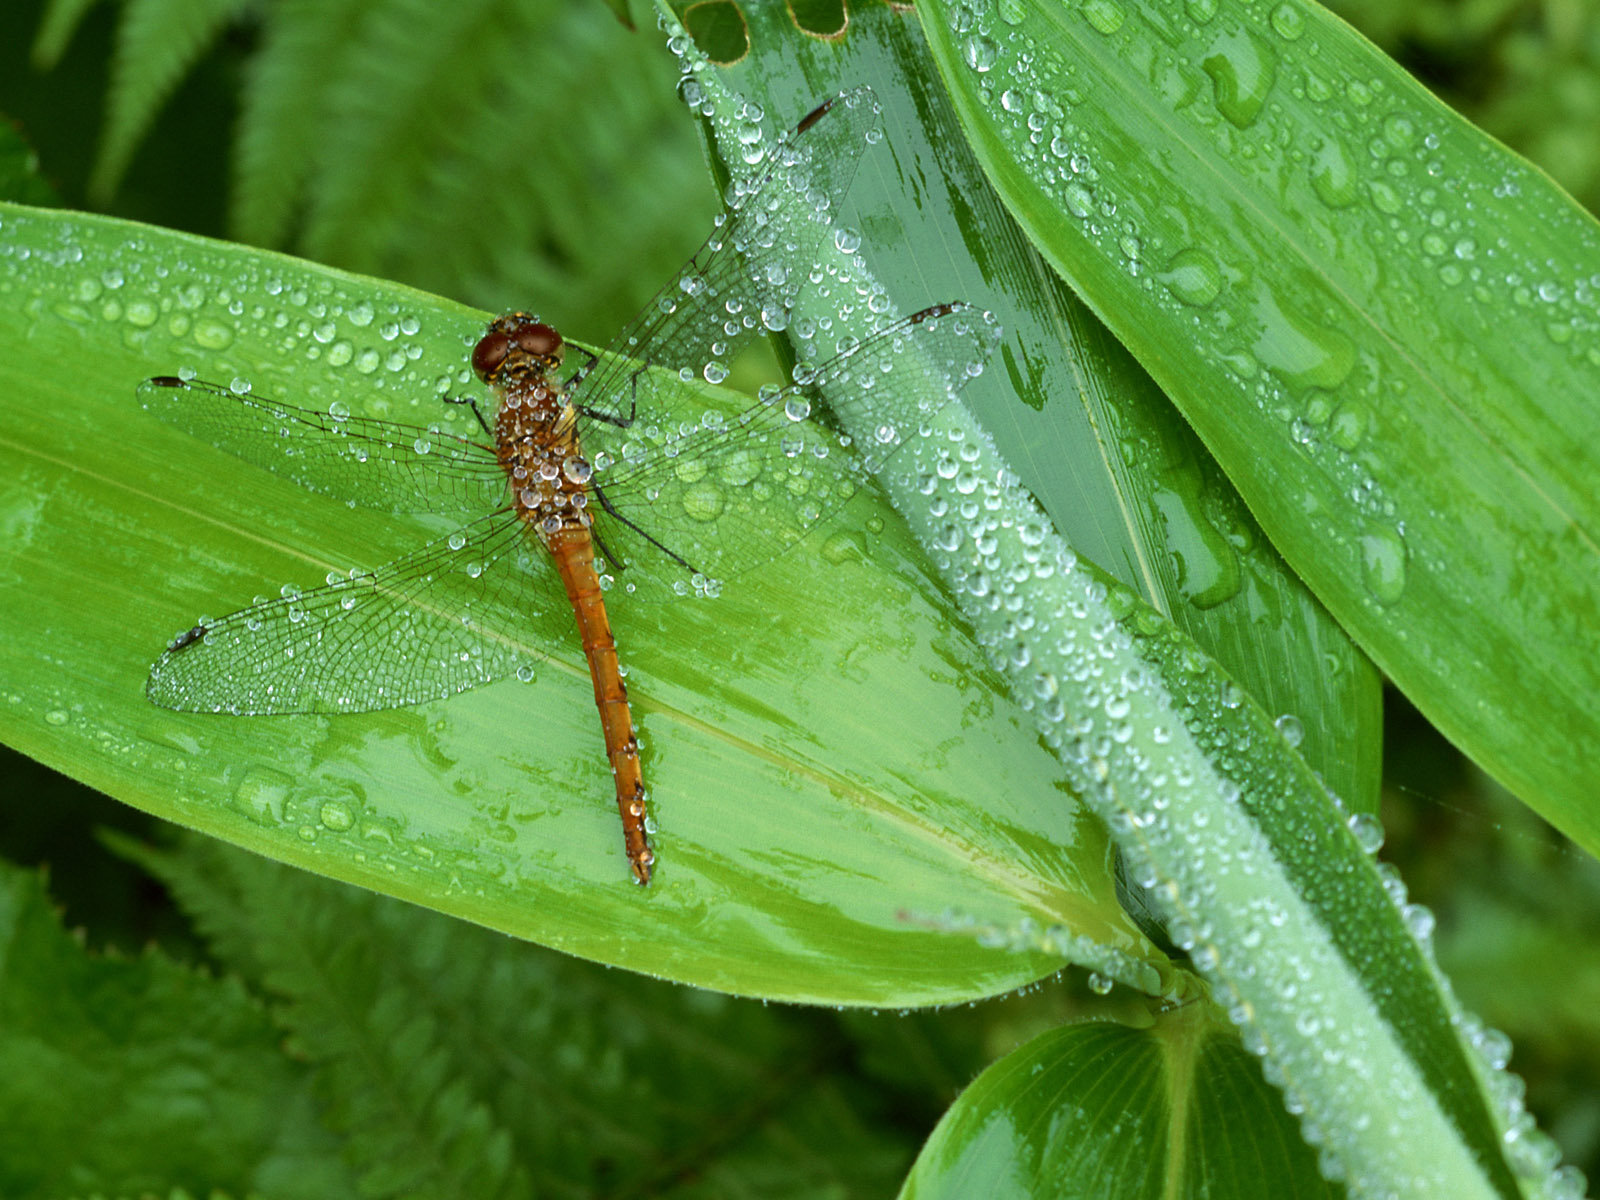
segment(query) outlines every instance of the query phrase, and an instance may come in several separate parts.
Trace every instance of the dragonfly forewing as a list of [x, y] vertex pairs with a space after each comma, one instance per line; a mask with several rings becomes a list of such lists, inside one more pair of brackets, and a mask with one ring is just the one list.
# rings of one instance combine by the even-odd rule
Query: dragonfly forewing
[[313, 491], [354, 504], [397, 513], [436, 513], [466, 521], [504, 504], [508, 497], [506, 481], [492, 447], [451, 433], [343, 413], [336, 405], [331, 412], [297, 407], [211, 383], [165, 376], [145, 381], [136, 389], [141, 405], [160, 420], [251, 463], [284, 476]]
[[348, 713], [395, 708], [437, 699], [531, 669], [539, 657], [530, 644], [530, 621], [551, 608], [553, 593], [543, 575], [553, 575], [542, 554], [533, 559], [525, 530], [512, 512], [503, 509], [371, 572], [356, 572], [322, 586], [260, 603], [198, 625], [178, 637], [152, 668], [147, 688], [151, 701], [174, 710], [237, 714]]

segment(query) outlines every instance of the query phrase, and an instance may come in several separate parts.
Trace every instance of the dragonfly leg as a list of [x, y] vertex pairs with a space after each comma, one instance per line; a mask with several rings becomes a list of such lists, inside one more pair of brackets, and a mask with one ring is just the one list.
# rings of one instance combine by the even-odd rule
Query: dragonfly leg
[[637, 406], [637, 386], [639, 378], [648, 367], [641, 367], [630, 376], [630, 413], [625, 417], [594, 410], [582, 405], [577, 406], [578, 411], [587, 418], [622, 428], [628, 428], [634, 423]]
[[446, 403], [469, 406], [473, 412], [483, 430], [492, 437], [493, 431], [481, 412], [474, 397], [462, 397], [444, 396], [443, 398]]
[[[690, 563], [650, 534], [626, 516], [616, 510], [606, 496], [604, 491], [598, 484], [590, 483], [604, 510], [612, 517], [632, 530], [685, 569], [693, 573], [699, 573]], [[609, 561], [614, 561], [602, 542], [602, 549]]]

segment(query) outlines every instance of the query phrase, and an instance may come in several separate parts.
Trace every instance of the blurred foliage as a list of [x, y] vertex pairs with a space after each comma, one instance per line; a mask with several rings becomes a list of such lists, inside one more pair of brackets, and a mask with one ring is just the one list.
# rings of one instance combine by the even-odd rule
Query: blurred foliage
[[1380, 0], [1331, 0], [1326, 6], [1354, 25], [1466, 117], [1537, 164], [1591, 211], [1600, 210], [1600, 7], [1587, 0], [1417, 0], [1403, 5]]
[[[1390, 692], [1385, 744], [1385, 855], [1438, 917], [1437, 953], [1467, 1006], [1510, 1035], [1532, 1110], [1591, 1179], [1600, 1170], [1600, 865], [1572, 850], [1439, 737], [1400, 696]], [[198, 843], [8, 751], [0, 752], [0, 859], [48, 867], [49, 896], [83, 944], [49, 943], [63, 989], [93, 973], [132, 1006], [157, 993], [163, 1003], [225, 1005], [257, 1072], [301, 1083], [331, 1069], [313, 1044], [280, 1041], [306, 994], [237, 951], [241, 941], [284, 934], [283, 919], [313, 902], [395, 931], [394, 953], [442, 918]], [[316, 237], [317, 165], [280, 214], [252, 226], [274, 244], [497, 308], [531, 295], [586, 337], [604, 337], [692, 247], [714, 204], [691, 123], [672, 94], [673, 66], [648, 19], [632, 33], [604, 3], [566, 5], [597, 63], [627, 57], [627, 86], [607, 90], [600, 69], [569, 76], [555, 106], [577, 122], [528, 122], [526, 140], [486, 148], [536, 172], [547, 137], [591, 148], [594, 174], [580, 199], [553, 189], [523, 212], [503, 214], [518, 252], [465, 270], [450, 258], [450, 228], [430, 219], [428, 188], [415, 188], [416, 213], [389, 223], [379, 243], [352, 221]], [[45, 0], [0, 4], [0, 115], [17, 124], [28, 147], [8, 149], [30, 198], [87, 207], [96, 181], [101, 211], [219, 237], [237, 229], [243, 209], [235, 136], [266, 46], [315, 4], [237, 6], [199, 41], [109, 158], [104, 114], [117, 72], [117, 26], [109, 6], [59, 5], [36, 64], [28, 55], [44, 26]], [[948, 1102], [985, 1063], [1093, 1002], [1080, 979], [968, 1010], [903, 1017], [769, 1009], [624, 976], [472, 929], [450, 934], [505, 968], [635, 1014], [670, 1008], [683, 1037], [715, 1039], [751, 1023], [810, 1095], [829, 1091], [829, 1111], [851, 1131], [836, 1150], [863, 1172], [851, 1194], [886, 1194]], [[1600, 9], [1586, 0], [1331, 0], [1330, 5], [1467, 117], [1539, 164], [1593, 211], [1600, 207]], [[752, 1056], [688, 1114], [698, 1130], [676, 1133], [679, 1163], [720, 1137], [719, 1115], [771, 1090]], [[166, 884], [203, 868], [251, 880], [257, 911], [235, 913], [231, 939], [220, 930], [217, 900], [175, 904]], [[536, 1045], [486, 1049], [474, 1102], [496, 1117], [497, 1097], [521, 1085]], [[93, 835], [105, 829], [165, 847], [165, 884]], [[338, 89], [321, 89], [315, 129], [332, 146], [342, 137]], [[249, 996], [221, 995], [218, 981], [184, 976], [173, 964], [193, 962], [244, 980]], [[42, 938], [52, 938], [45, 915], [12, 913]], [[469, 179], [476, 160], [458, 154], [449, 171]], [[263, 1039], [260, 1011], [272, 1012], [278, 1033]], [[401, 963], [381, 979], [390, 988], [413, 966]], [[724, 1047], [755, 1056], [732, 1032]], [[583, 1171], [618, 1169], [592, 1157]], [[687, 1165], [673, 1185], [692, 1191]], [[644, 88], [631, 75], [655, 71]]]

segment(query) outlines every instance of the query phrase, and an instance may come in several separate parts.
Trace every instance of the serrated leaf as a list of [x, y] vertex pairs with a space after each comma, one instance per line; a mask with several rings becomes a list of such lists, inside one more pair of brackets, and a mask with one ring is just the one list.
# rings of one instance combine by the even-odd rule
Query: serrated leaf
[[320, 1077], [321, 1091], [345, 1134], [344, 1157], [371, 1185], [403, 1180], [411, 1194], [485, 1196], [498, 1183], [511, 1193], [668, 1195], [803, 1194], [808, 1187], [843, 1196], [882, 1196], [910, 1160], [905, 1140], [828, 1069], [838, 1052], [826, 1016], [736, 1000], [598, 968], [481, 930], [198, 838], [170, 852], [122, 844], [123, 851], [161, 877], [199, 926], [214, 954], [278, 1000], [273, 1011], [296, 1051]]
[[107, 118], [99, 152], [90, 178], [89, 193], [103, 201], [114, 192], [139, 143], [167, 99], [222, 29], [248, 6], [250, 0], [130, 0], [121, 11], [107, 103]]

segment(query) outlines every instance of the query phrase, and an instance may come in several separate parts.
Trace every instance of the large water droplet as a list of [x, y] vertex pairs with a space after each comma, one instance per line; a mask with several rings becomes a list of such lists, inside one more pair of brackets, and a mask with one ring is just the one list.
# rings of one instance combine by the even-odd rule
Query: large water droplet
[[1314, 192], [1323, 203], [1333, 208], [1343, 208], [1354, 204], [1359, 197], [1355, 167], [1343, 143], [1338, 138], [1329, 138], [1318, 147], [1311, 160], [1310, 179]]
[[1157, 275], [1157, 279], [1181, 302], [1198, 307], [1209, 305], [1217, 298], [1222, 286], [1222, 273], [1217, 262], [1208, 252], [1195, 248], [1187, 248], [1178, 252], [1170, 261], [1165, 271]]
[[1380, 605], [1389, 606], [1399, 601], [1406, 587], [1406, 565], [1407, 553], [1403, 537], [1395, 530], [1380, 527], [1361, 537], [1361, 549], [1363, 578], [1369, 592]]
[[1239, 29], [1220, 34], [1213, 42], [1201, 65], [1213, 82], [1214, 99], [1219, 112], [1236, 127], [1247, 128], [1255, 121], [1275, 80], [1276, 58], [1270, 47], [1249, 29]]

